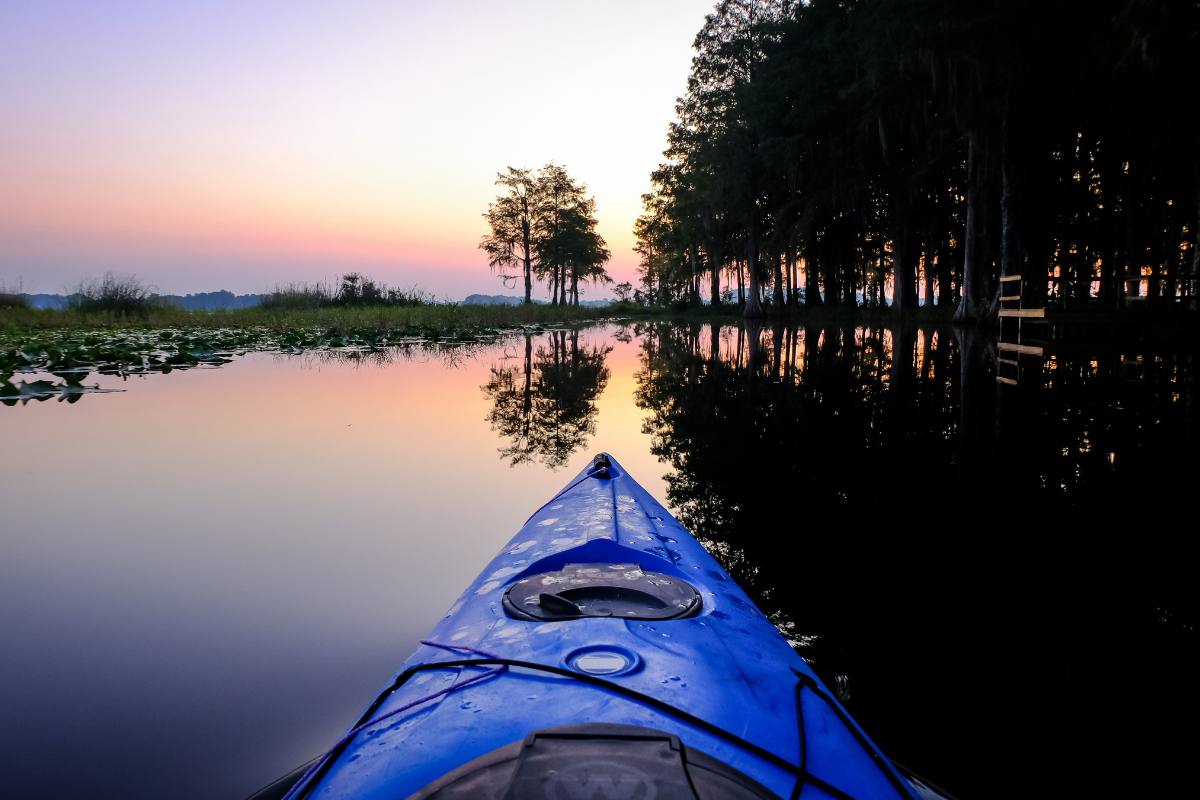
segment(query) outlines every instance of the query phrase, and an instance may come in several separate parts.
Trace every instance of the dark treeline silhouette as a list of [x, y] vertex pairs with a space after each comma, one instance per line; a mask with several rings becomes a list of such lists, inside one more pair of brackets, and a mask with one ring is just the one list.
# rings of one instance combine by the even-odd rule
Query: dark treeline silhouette
[[[679, 516], [848, 703], [867, 731], [891, 756], [964, 798], [1133, 791], [1164, 795], [1185, 776], [1188, 744], [1170, 734], [1176, 715], [1197, 710], [1189, 665], [1196, 654], [1194, 603], [1182, 550], [1185, 538], [1159, 524], [1188, 496], [1195, 481], [1196, 400], [1188, 353], [1165, 349], [1155, 354], [1053, 355], [1024, 362], [1016, 385], [995, 382], [997, 352], [983, 335], [960, 341], [951, 330], [761, 327], [753, 319], [743, 327], [644, 325], [637, 395], [654, 452], [669, 465], [668, 500]], [[1153, 674], [1153, 692], [1114, 690], [1115, 673]]]
[[586, 196], [586, 186], [573, 180], [563, 166], [550, 163], [537, 172], [509, 167], [506, 173], [498, 173], [496, 185], [505, 189], [484, 215], [490, 230], [478, 246], [488, 254], [490, 265], [510, 288], [518, 281], [524, 281], [525, 303], [532, 303], [532, 287], [535, 280], [544, 280], [549, 285], [553, 305], [579, 304], [579, 282], [613, 283], [603, 266], [611, 257], [604, 240], [596, 231], [595, 200]]
[[532, 335], [524, 335], [522, 365], [514, 367], [492, 367], [490, 381], [482, 388], [494, 404], [487, 418], [493, 428], [510, 442], [499, 451], [512, 465], [539, 460], [553, 470], [564, 465], [575, 451], [586, 443], [588, 437], [595, 434], [598, 409], [594, 402], [606, 386], [611, 371], [604, 363], [612, 347], [580, 345], [578, 331], [552, 331], [547, 344], [539, 343], [535, 354]]
[[954, 305], [959, 320], [984, 318], [997, 311], [1002, 277], [1021, 275], [1002, 294], [1023, 296], [1027, 306], [1061, 309], [1195, 306], [1200, 286], [1200, 131], [1191, 119], [1190, 100], [1200, 82], [1200, 4], [1192, 0], [986, 0], [974, 4], [934, 0], [729, 0], [719, 3], [696, 37], [692, 71], [668, 138], [667, 160], [652, 176], [653, 192], [644, 196], [645, 212], [636, 225], [644, 296], [655, 302], [699, 302], [702, 292], [714, 299], [738, 297], [748, 318], [802, 302], [832, 304]]

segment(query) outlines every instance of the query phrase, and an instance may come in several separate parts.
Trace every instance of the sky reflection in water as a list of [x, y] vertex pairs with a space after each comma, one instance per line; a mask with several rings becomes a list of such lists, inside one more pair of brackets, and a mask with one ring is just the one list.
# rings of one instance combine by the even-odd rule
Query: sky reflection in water
[[[766, 329], [756, 349], [744, 329], [656, 325], [519, 336], [473, 350], [391, 351], [373, 359], [318, 352], [248, 355], [223, 366], [129, 379], [92, 375], [83, 383], [125, 391], [0, 408], [7, 457], [0, 465], [5, 508], [0, 561], [0, 758], [13, 796], [238, 798], [324, 749], [361, 709], [493, 554], [595, 451], [611, 451], [654, 496], [669, 503], [833, 683], [849, 689], [850, 708], [889, 754], [962, 795], [993, 796], [1004, 787], [978, 779], [989, 770], [985, 742], [1011, 728], [993, 723], [1015, 691], [1052, 680], [1068, 705], [1102, 675], [1085, 667], [1087, 649], [1042, 619], [1080, 613], [1075, 629], [1094, 634], [1115, 619], [1174, 691], [1172, 664], [1195, 647], [1170, 588], [1137, 600], [1097, 588], [1115, 565], [1090, 551], [1081, 570], [1080, 532], [1056, 527], [1075, 511], [1116, 488], [1135, 492], [1138, 465], [1155, 464], [1166, 492], [1187, 482], [1184, 439], [1196, 434], [1184, 354], [1108, 355], [1023, 363], [1018, 386], [998, 385], [985, 347], [964, 360], [952, 331]], [[980, 691], [1016, 658], [1014, 635], [1044, 668], [1005, 692]], [[1032, 736], [1030, 770], [1049, 763], [1053, 737]], [[1159, 563], [1134, 560], [1139, 575], [1153, 575]]]

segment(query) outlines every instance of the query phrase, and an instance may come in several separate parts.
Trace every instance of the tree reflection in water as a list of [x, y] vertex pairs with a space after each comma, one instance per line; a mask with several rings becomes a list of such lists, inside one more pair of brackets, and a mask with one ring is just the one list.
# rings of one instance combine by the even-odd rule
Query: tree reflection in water
[[[1180, 537], [1162, 534], [1170, 505], [1194, 491], [1195, 462], [1180, 441], [1195, 428], [1189, 354], [1057, 356], [1023, 362], [1016, 386], [996, 381], [996, 344], [970, 331], [756, 327], [644, 325], [637, 395], [654, 453], [673, 468], [667, 479], [669, 504], [834, 689], [840, 687], [856, 716], [890, 754], [965, 797], [1005, 796], [1028, 779], [1045, 781], [1045, 792], [1079, 789], [1079, 769], [1061, 770], [1067, 760], [1097, 771], [1117, 757], [1115, 739], [1098, 741], [1094, 732], [1122, 724], [1168, 724], [1161, 704], [1153, 698], [1132, 700], [1119, 711], [1095, 699], [1107, 691], [1115, 665], [1097, 657], [1097, 646], [1117, 639], [1146, 659], [1172, 699], [1195, 708], [1196, 694], [1184, 666], [1195, 653], [1193, 606], [1177, 564], [1183, 560]], [[1155, 781], [1170, 780], [1160, 762], [1177, 746], [1153, 737], [1121, 746], [1130, 764], [1158, 764]], [[989, 783], [995, 753], [1009, 751], [1020, 740], [1023, 773]], [[1054, 696], [1056, 726], [1032, 724], [1031, 697]], [[1137, 530], [1138, 546], [1113, 548], [1105, 537]], [[1162, 613], [1174, 614], [1171, 631], [1161, 621]]]
[[538, 460], [554, 470], [565, 464], [596, 430], [596, 398], [603, 392], [611, 373], [605, 362], [611, 347], [579, 345], [579, 331], [551, 331], [548, 344], [539, 343], [535, 354], [532, 335], [525, 334], [523, 363], [519, 366], [492, 368], [489, 382], [482, 388], [494, 404], [487, 418], [494, 430], [510, 442], [498, 452], [513, 465]]

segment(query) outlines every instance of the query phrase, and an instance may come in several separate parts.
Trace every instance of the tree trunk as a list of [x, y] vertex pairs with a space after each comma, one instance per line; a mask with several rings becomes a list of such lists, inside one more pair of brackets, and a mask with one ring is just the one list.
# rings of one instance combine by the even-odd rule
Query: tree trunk
[[[841, 288], [838, 280], [836, 259], [832, 259], [824, 256], [821, 263], [824, 295], [827, 304], [834, 305], [838, 305], [841, 300]], [[827, 257], [828, 252], [824, 253]]]
[[746, 243], [747, 279], [748, 288], [745, 306], [743, 310], [743, 317], [750, 319], [757, 319], [763, 317], [763, 312], [760, 301], [760, 284], [758, 274], [759, 243], [757, 237], [757, 226], [752, 224], [748, 234]]
[[[1198, 219], [1195, 242], [1193, 246], [1193, 254], [1190, 287], [1190, 311], [1200, 310], [1200, 219]], [[1197, 194], [1197, 202], [1198, 216], [1200, 216], [1200, 190]]]
[[714, 262], [711, 252], [706, 254], [706, 259], [709, 263], [709, 267], [711, 272], [711, 305], [716, 308], [720, 303], [720, 274], [722, 265]]
[[785, 303], [784, 294], [782, 254], [776, 254], [771, 257], [771, 261], [773, 266], [773, 283], [774, 283], [772, 296], [773, 312], [777, 313], [782, 310]]
[[916, 261], [919, 256], [919, 239], [911, 213], [903, 213], [897, 223], [893, 244], [894, 306], [903, 311], [915, 309], [917, 305], [916, 284]]
[[822, 302], [818, 277], [818, 270], [810, 254], [804, 261], [805, 287], [805, 305], [820, 305]]
[[532, 304], [531, 291], [532, 293], [532, 277], [531, 260], [530, 223], [528, 219], [522, 220], [524, 257], [525, 303]]
[[786, 302], [785, 303], [788, 308], [794, 307], [796, 299], [795, 297], [796, 289], [794, 276], [795, 272], [795, 261], [794, 252], [790, 246], [785, 249]]
[[930, 228], [925, 237], [922, 269], [923, 285], [923, 306], [928, 309], [932, 309], [934, 305], [934, 267], [936, 259], [934, 244], [934, 234]]
[[792, 270], [792, 282], [794, 294], [794, 301], [798, 306], [800, 297], [799, 268], [800, 259], [799, 254], [793, 251]]
[[950, 241], [947, 231], [943, 230], [938, 233], [939, 244], [936, 258], [937, 288], [937, 303], [939, 307], [948, 302], [952, 296], [952, 265]]
[[691, 272], [691, 276], [689, 288], [689, 294], [697, 303], [699, 299], [697, 260], [696, 248], [694, 245], [689, 248], [689, 256]]
[[979, 133], [972, 129], [968, 134], [967, 185], [967, 206], [964, 245], [962, 288], [960, 302], [953, 319], [960, 322], [974, 321], [981, 310], [983, 285], [982, 262], [979, 251], [979, 227], [982, 222], [983, 208], [983, 194], [979, 174], [982, 168], [983, 155], [979, 142]]
[[578, 278], [577, 271], [572, 267], [571, 274], [571, 286], [572, 304], [577, 307], [579, 306], [578, 291]]

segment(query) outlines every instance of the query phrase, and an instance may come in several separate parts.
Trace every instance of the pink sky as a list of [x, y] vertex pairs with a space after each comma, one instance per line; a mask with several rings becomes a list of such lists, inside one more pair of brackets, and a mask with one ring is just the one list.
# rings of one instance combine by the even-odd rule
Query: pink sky
[[108, 269], [138, 273], [166, 293], [209, 291], [260, 292], [281, 281], [322, 279], [353, 268], [395, 285], [418, 285], [442, 297], [507, 293], [477, 248], [495, 173], [507, 165], [536, 167], [555, 159], [588, 185], [598, 204], [600, 229], [614, 255], [609, 272], [618, 280], [633, 279], [632, 229], [651, 170], [659, 163], [676, 96], [685, 91], [693, 38], [713, 0], [670, 0], [569, 3], [225, 2], [183, 4], [110, 1], [7, 4], [0, 12], [0, 283], [22, 279], [26, 292], [57, 292]]

